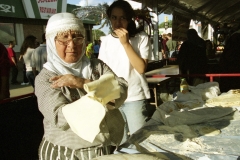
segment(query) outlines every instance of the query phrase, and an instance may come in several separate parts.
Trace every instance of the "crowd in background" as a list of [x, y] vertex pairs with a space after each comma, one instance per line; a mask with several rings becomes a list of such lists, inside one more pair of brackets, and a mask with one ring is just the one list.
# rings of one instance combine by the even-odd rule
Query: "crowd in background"
[[[151, 97], [149, 88], [145, 73], [149, 61], [155, 60], [152, 50], [150, 38], [144, 30], [137, 30], [135, 22], [133, 21], [134, 13], [133, 9], [127, 1], [117, 0], [112, 3], [106, 12], [112, 26], [113, 32], [93, 42], [85, 42], [85, 30], [83, 24], [74, 14], [68, 13], [57, 13], [49, 19], [46, 30], [47, 39], [43, 33], [41, 45], [39, 44], [37, 38], [32, 35], [26, 36], [21, 47], [19, 60], [16, 58], [16, 54], [13, 49], [15, 44], [11, 40], [7, 49], [0, 43], [0, 84], [0, 100], [5, 99], [10, 97], [9, 88], [10, 68], [11, 70], [11, 85], [20, 84], [17, 80], [18, 71], [17, 62], [23, 60], [24, 67], [23, 72], [24, 77], [22, 85], [31, 84], [37, 97], [38, 107], [44, 118], [44, 134], [39, 149], [39, 158], [42, 159], [47, 156], [51, 159], [69, 159], [74, 157], [76, 159], [90, 159], [95, 157], [113, 153], [113, 149], [125, 143], [129, 138], [133, 134], [143, 126], [147, 122], [149, 115], [147, 108], [150, 105], [149, 100]], [[200, 37], [195, 29], [189, 29], [186, 34], [188, 39], [182, 42], [173, 40], [171, 33], [165, 34], [159, 37], [159, 51], [164, 59], [176, 58], [179, 69], [181, 74], [205, 74], [209, 72], [208, 68], [208, 63], [209, 59], [214, 59], [216, 55], [216, 51], [210, 40], [204, 40]], [[87, 91], [84, 90], [84, 85], [98, 80], [102, 77], [111, 74], [116, 82], [116, 86], [120, 88], [118, 97], [110, 100], [103, 105], [105, 114], [98, 126], [99, 131], [91, 143], [77, 134], [72, 125], [71, 120], [75, 121], [79, 117], [83, 117], [84, 122], [88, 123], [93, 120], [83, 114], [89, 112], [89, 116], [93, 112], [88, 109], [90, 100], [84, 103], [80, 100], [86, 97]], [[219, 72], [228, 73], [234, 72], [239, 73], [239, 59], [240, 55], [239, 50], [240, 31], [239, 30], [229, 38], [224, 51], [219, 61]], [[229, 84], [229, 79], [222, 79], [230, 85], [225, 87], [226, 91], [235, 87], [240, 87], [239, 78], [234, 78]], [[205, 78], [188, 78], [188, 84], [195, 85], [205, 82]], [[72, 116], [77, 112], [79, 115], [67, 118], [66, 108], [71, 109]], [[94, 94], [101, 93], [106, 88], [101, 88], [101, 91], [94, 90]], [[86, 107], [83, 113], [79, 113], [79, 107]], [[100, 83], [96, 83], [96, 87], [103, 87]]]
[[[39, 72], [40, 72], [43, 67], [43, 65], [47, 60], [46, 41], [45, 37], [45, 33], [43, 34], [42, 35], [42, 40], [41, 44], [35, 36], [31, 35], [26, 36], [21, 46], [20, 52], [20, 56], [18, 57], [14, 50], [15, 45], [15, 41], [9, 41], [9, 45], [6, 49], [7, 57], [8, 58], [3, 61], [8, 61], [10, 66], [6, 69], [6, 62], [0, 64], [5, 66], [3, 67], [0, 68], [6, 70], [4, 72], [10, 72], [8, 73], [2, 73], [0, 74], [8, 75], [7, 80], [10, 85], [27, 85], [31, 84], [31, 85], [34, 89], [35, 78]], [[8, 92], [4, 91], [4, 95], [1, 95], [1, 97], [6, 97], [1, 99], [10, 98], [9, 85], [9, 84], [0, 88], [3, 92], [3, 90], [8, 90]], [[20, 64], [21, 65], [22, 71], [22, 78], [23, 76], [22, 82], [18, 82], [19, 68]], [[5, 54], [5, 52], [1, 51], [2, 53], [0, 54]], [[3, 49], [4, 50], [5, 46]], [[8, 82], [3, 82], [6, 83]]]

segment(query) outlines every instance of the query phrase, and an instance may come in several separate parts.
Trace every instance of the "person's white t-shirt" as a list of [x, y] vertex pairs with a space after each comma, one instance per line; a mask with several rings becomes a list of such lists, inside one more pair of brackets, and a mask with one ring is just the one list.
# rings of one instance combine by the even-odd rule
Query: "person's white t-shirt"
[[[100, 59], [108, 65], [113, 71], [117, 76], [122, 77], [128, 82], [128, 97], [125, 101], [135, 101], [145, 99], [149, 99], [150, 97], [150, 93], [146, 79], [145, 74], [139, 74], [133, 67], [130, 63], [129, 59], [125, 51], [118, 38], [113, 37], [110, 33], [109, 35], [101, 37], [101, 44], [98, 58]], [[143, 59], [154, 60], [154, 55], [153, 55], [150, 43], [148, 36], [145, 32], [141, 32], [134, 37], [130, 39], [130, 43], [132, 46], [135, 52], [140, 55]]]
[[32, 71], [31, 63], [31, 59], [32, 53], [35, 51], [33, 50], [35, 49], [31, 48], [28, 47], [25, 54], [23, 56], [24, 62], [26, 66], [26, 71]]

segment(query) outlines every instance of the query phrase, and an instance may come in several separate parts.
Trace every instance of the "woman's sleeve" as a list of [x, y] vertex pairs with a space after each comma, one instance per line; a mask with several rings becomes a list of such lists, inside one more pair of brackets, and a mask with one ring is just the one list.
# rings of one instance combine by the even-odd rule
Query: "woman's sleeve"
[[36, 78], [35, 81], [35, 94], [37, 97], [38, 103], [38, 107], [41, 113], [43, 114], [45, 121], [47, 121], [56, 127], [60, 129], [65, 130], [69, 128], [69, 126], [62, 112], [62, 107], [69, 103], [70, 103], [63, 94], [61, 90], [62, 89], [54, 89], [50, 87], [51, 83], [50, 84], [49, 80], [52, 76], [56, 75], [52, 74], [45, 69], [43, 69]]
[[104, 35], [102, 38], [101, 36], [101, 47], [99, 48], [99, 52], [98, 59], [100, 59], [105, 62], [106, 62], [107, 58], [106, 60], [106, 53], [105, 48], [106, 44], [105, 46], [107, 39]]
[[155, 60], [154, 55], [152, 51], [152, 45], [151, 47], [150, 39], [149, 39], [147, 34], [143, 34], [142, 32], [140, 46], [139, 45], [140, 49], [139, 47], [140, 54], [143, 59], [154, 60], [154, 58]]

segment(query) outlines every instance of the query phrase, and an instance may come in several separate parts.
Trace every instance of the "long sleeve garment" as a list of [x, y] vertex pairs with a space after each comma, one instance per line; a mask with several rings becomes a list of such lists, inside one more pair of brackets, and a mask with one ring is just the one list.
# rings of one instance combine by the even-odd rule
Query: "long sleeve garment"
[[[36, 78], [35, 81], [35, 93], [37, 97], [38, 101], [38, 106], [40, 111], [44, 117], [44, 138], [54, 144], [68, 147], [72, 149], [78, 149], [101, 145], [105, 146], [109, 145], [114, 142], [120, 142], [122, 137], [120, 130], [123, 130], [123, 124], [122, 116], [118, 109], [111, 110], [107, 111], [105, 116], [100, 125], [100, 133], [96, 136], [95, 140], [91, 143], [82, 139], [73, 132], [69, 126], [62, 112], [62, 107], [73, 102], [77, 100], [86, 94], [86, 91], [83, 89], [78, 89], [66, 87], [62, 87], [57, 89], [50, 88], [51, 83], [49, 79], [54, 76], [58, 76], [54, 72], [50, 71], [45, 68], [43, 68]], [[99, 59], [92, 59], [90, 63], [91, 63], [90, 72], [91, 80], [97, 80], [101, 75], [110, 73], [114, 74], [110, 68]], [[127, 96], [127, 82], [122, 78], [115, 76], [121, 88], [121, 94], [120, 98], [115, 100], [115, 106], [116, 108], [120, 107], [125, 100]]]

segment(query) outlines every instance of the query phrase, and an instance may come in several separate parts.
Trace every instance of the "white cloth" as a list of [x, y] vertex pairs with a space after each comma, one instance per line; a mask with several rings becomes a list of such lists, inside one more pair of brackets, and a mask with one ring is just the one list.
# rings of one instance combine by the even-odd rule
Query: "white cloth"
[[36, 70], [40, 72], [42, 69], [43, 68], [43, 64], [47, 62], [47, 55], [46, 44], [40, 44], [40, 46], [35, 49], [32, 55], [31, 60], [31, 66], [36, 68]]
[[232, 108], [214, 107], [207, 107], [203, 105], [199, 107], [199, 105], [194, 106], [190, 106], [179, 103], [168, 101], [157, 107], [152, 117], [152, 119], [156, 120], [156, 121], [164, 123], [164, 125], [170, 126], [183, 125], [195, 124], [204, 122], [208, 122], [210, 120], [216, 119], [225, 116], [237, 110]]
[[[66, 13], [61, 13], [59, 14], [54, 15], [49, 19], [46, 30], [46, 35], [47, 53], [48, 51], [47, 58], [47, 63], [45, 63], [43, 67], [60, 75], [68, 74], [72, 74], [79, 77], [89, 79], [90, 75], [89, 68], [90, 63], [89, 59], [84, 56], [85, 50], [85, 44], [83, 44], [82, 50], [82, 54], [78, 61], [75, 63], [67, 63], [62, 60], [58, 55], [55, 44], [55, 38], [58, 32], [62, 33], [66, 32], [70, 30], [78, 31], [83, 35], [85, 35], [85, 33], [83, 25], [80, 19], [77, 18], [74, 14]], [[72, 23], [70, 27], [68, 23]]]
[[75, 133], [82, 138], [92, 143], [94, 140], [96, 136], [100, 131], [100, 130], [99, 126], [104, 117], [106, 113], [105, 104], [114, 99], [116, 99], [120, 97], [120, 87], [115, 79], [113, 74], [106, 74], [102, 76], [98, 80], [85, 84], [84, 85], [84, 89], [89, 93], [78, 100], [74, 102], [63, 107], [62, 110], [63, 114], [71, 128], [74, 133]]
[[[115, 72], [117, 76], [122, 77], [128, 82], [128, 97], [126, 101], [134, 101], [139, 100], [146, 99], [150, 98], [150, 93], [146, 79], [146, 78], [144, 74], [140, 74], [133, 68], [125, 51], [119, 40], [120, 39], [113, 37], [111, 34], [100, 38], [102, 42], [100, 49], [98, 58], [102, 60], [104, 62]], [[152, 52], [148, 36], [145, 32], [141, 32], [134, 37], [130, 39], [130, 43], [137, 54], [144, 59], [153, 60], [154, 60], [154, 56]]]
[[191, 91], [193, 93], [201, 97], [204, 101], [218, 96], [221, 92], [220, 91], [218, 82], [205, 82], [207, 83], [203, 83], [196, 86], [189, 86], [189, 88]]

